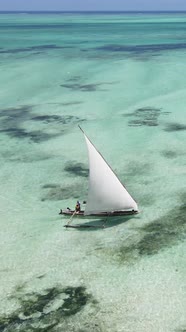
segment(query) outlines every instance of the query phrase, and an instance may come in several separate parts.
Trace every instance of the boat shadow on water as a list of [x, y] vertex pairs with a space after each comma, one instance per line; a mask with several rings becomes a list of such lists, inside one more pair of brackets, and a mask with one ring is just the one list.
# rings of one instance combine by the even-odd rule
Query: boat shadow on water
[[[68, 224], [68, 223], [65, 225], [63, 226], [67, 229], [70, 228], [74, 228], [80, 231], [97, 231], [101, 229], [103, 230], [108, 228], [115, 227], [123, 223], [125, 223], [134, 218], [134, 216], [130, 215], [128, 216], [118, 216], [101, 218], [85, 222], [83, 221], [77, 222], [77, 218], [76, 220], [74, 220]], [[135, 219], [138, 218], [136, 219], [140, 218], [135, 216]]]

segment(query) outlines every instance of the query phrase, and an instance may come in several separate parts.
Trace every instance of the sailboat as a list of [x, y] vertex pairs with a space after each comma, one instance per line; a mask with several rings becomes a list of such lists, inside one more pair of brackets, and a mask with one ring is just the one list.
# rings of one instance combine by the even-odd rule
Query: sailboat
[[121, 182], [115, 173], [98, 150], [96, 148], [84, 132], [80, 126], [79, 127], [84, 136], [88, 150], [89, 162], [89, 176], [88, 195], [85, 207], [85, 209], [78, 212], [69, 208], [64, 210], [60, 210], [60, 214], [71, 216], [77, 215], [84, 217], [91, 216], [95, 217], [132, 215], [138, 213], [138, 207], [135, 201]]

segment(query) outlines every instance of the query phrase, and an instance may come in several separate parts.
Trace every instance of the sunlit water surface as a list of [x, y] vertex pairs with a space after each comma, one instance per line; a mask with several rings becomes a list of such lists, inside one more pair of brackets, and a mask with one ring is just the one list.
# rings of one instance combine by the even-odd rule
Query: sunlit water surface
[[[186, 91], [185, 61], [186, 53], [186, 14], [61, 14], [22, 14], [0, 14], [0, 214], [0, 291], [1, 295], [0, 310], [0, 331], [11, 331], [120, 332], [165, 332], [186, 330], [185, 257], [186, 191], [185, 187], [186, 135], [186, 121], [185, 117]], [[130, 218], [124, 217], [109, 219], [105, 229], [95, 228], [67, 229], [63, 227], [69, 219], [58, 215], [59, 208], [74, 207], [77, 199], [86, 200], [88, 185], [88, 161], [85, 140], [77, 125], [80, 125], [109, 163], [138, 203], [141, 214]], [[73, 223], [102, 224], [101, 220], [78, 220], [74, 218]]]

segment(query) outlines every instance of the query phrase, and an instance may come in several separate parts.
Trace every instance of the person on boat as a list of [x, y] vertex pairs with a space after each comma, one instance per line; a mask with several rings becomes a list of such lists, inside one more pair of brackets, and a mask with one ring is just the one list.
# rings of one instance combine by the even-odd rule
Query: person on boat
[[79, 201], [77, 201], [75, 208], [75, 212], [78, 213], [81, 211], [81, 206]]

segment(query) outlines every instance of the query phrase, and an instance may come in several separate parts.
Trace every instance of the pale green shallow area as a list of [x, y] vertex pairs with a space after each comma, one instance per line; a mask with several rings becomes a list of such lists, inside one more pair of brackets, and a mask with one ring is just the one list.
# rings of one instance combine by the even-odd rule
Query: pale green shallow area
[[[0, 292], [1, 296], [0, 311], [0, 331], [74, 331], [128, 332], [141, 331], [183, 332], [186, 328], [185, 252], [186, 192], [185, 185], [186, 143], [186, 122], [185, 115], [186, 93], [185, 59], [186, 53], [185, 14], [76, 14], [57, 14], [29, 15], [25, 13], [0, 15], [0, 194]], [[59, 208], [73, 207], [77, 199], [86, 200], [88, 184], [88, 162], [85, 141], [77, 125], [80, 125], [119, 176], [139, 205], [140, 214], [131, 218], [117, 218], [109, 220], [105, 229], [75, 229], [67, 230], [63, 227], [68, 220], [58, 215]], [[90, 224], [101, 224], [102, 220], [72, 220]]]

